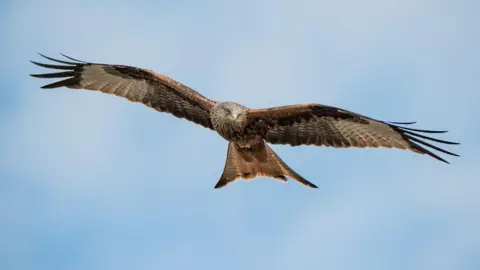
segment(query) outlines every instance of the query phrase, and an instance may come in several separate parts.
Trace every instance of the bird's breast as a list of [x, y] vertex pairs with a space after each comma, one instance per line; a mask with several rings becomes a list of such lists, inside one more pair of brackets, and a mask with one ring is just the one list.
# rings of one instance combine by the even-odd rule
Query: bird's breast
[[228, 141], [233, 142], [240, 142], [249, 141], [251, 138], [244, 133], [243, 129], [235, 125], [214, 125], [214, 127], [218, 134]]

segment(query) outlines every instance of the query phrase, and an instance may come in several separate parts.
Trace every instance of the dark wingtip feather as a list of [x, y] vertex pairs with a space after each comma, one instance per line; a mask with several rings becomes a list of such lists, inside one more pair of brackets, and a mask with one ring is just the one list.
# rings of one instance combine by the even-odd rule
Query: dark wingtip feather
[[411, 141], [408, 142], [420, 153], [425, 154], [426, 154], [440, 161], [445, 163], [450, 164], [449, 162], [437, 155], [423, 147], [418, 144]]
[[393, 128], [399, 128], [403, 130], [407, 130], [412, 131], [426, 133], [445, 133], [449, 131], [443, 130], [433, 130], [417, 129], [404, 127], [398, 125], [408, 125], [416, 123], [417, 122], [407, 122], [403, 123], [399, 122], [389, 122], [384, 121], [384, 123], [392, 127]]
[[403, 130], [404, 133], [415, 136], [421, 138], [433, 141], [440, 143], [448, 144], [453, 145], [458, 145], [461, 143], [449, 141], [443, 140], [438, 139], [430, 137], [416, 133], [407, 130]]
[[75, 72], [73, 71], [68, 71], [64, 72], [51, 73], [39, 74], [31, 74], [32, 77], [41, 78], [59, 78], [75, 76]]
[[81, 63], [76, 63], [55, 59], [39, 53], [37, 53], [41, 56], [49, 60], [68, 65], [48, 64], [40, 63], [35, 61], [29, 60], [32, 63], [36, 65], [41, 67], [60, 70], [64, 70], [65, 71], [58, 72], [38, 74], [28, 74], [32, 77], [39, 78], [61, 78], [62, 80], [45, 85], [40, 87], [43, 89], [62, 87], [62, 86], [69, 87], [74, 87], [79, 84], [80, 79], [77, 73], [81, 70], [81, 66], [85, 64]]
[[[428, 147], [440, 152], [450, 155], [459, 157], [460, 155], [450, 152], [437, 146], [431, 144], [425, 141], [419, 139], [419, 138], [445, 144], [453, 145], [457, 145], [461, 144], [457, 142], [448, 141], [430, 137], [420, 134], [413, 132], [414, 131], [424, 133], [446, 133], [447, 131], [426, 130], [409, 128], [404, 127], [392, 124], [388, 125], [398, 132], [409, 142], [413, 149], [414, 149], [420, 153], [427, 154], [432, 157], [440, 161], [450, 164], [449, 162], [437, 155], [423, 147], [421, 145]], [[393, 121], [389, 123], [394, 123]]]
[[60, 63], [71, 65], [78, 65], [79, 63], [72, 62], [60, 60], [50, 57], [47, 56], [37, 52], [39, 55], [49, 60], [54, 61]]
[[310, 187], [316, 189], [319, 187], [314, 184], [310, 184], [312, 185], [307, 185]]
[[68, 58], [68, 59], [82, 63], [87, 63], [87, 62], [73, 58], [62, 53], [59, 53], [66, 58]]
[[438, 147], [438, 146], [433, 145], [429, 143], [416, 138], [406, 134], [404, 136], [410, 140], [426, 146], [443, 153], [448, 154], [454, 156], [459, 156], [459, 155], [448, 151]]
[[54, 69], [65, 70], [74, 70], [75, 68], [74, 66], [56, 65], [40, 63], [35, 61], [29, 60], [32, 63], [36, 65], [41, 67]]
[[387, 122], [391, 124], [404, 125], [408, 125], [415, 124], [418, 122]]
[[61, 87], [69, 87], [74, 86], [81, 80], [77, 77], [72, 77], [74, 78], [68, 78], [64, 80], [59, 81], [40, 87], [43, 89], [49, 89]]

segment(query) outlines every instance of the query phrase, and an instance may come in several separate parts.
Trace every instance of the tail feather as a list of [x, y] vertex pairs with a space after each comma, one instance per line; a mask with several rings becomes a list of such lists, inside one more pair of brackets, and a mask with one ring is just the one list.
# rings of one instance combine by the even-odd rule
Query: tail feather
[[241, 179], [249, 180], [260, 176], [273, 178], [283, 182], [287, 182], [287, 177], [297, 181], [312, 188], [317, 188], [317, 186], [305, 179], [286, 165], [270, 147], [262, 141], [261, 143], [253, 148], [243, 148], [234, 143], [230, 142], [228, 146], [226, 162], [223, 172], [219, 180], [215, 186], [216, 189], [223, 187], [234, 181]]

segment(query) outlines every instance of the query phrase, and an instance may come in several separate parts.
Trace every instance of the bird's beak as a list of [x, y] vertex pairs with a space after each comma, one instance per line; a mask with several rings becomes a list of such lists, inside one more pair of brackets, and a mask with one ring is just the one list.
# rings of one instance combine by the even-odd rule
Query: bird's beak
[[232, 117], [235, 119], [237, 119], [239, 114], [232, 114]]

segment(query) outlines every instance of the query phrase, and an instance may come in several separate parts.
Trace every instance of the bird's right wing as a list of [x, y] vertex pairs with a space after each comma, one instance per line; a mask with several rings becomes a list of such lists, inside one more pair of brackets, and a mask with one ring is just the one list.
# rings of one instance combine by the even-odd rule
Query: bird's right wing
[[109, 94], [113, 94], [127, 99], [133, 102], [139, 102], [157, 110], [157, 111], [169, 113], [179, 118], [183, 118], [213, 130], [213, 126], [210, 117], [210, 109], [214, 106], [216, 102], [208, 99], [192, 89], [164, 75], [148, 70], [131, 66], [107, 64], [91, 63], [77, 60], [64, 55], [66, 57], [75, 62], [66, 61], [54, 59], [40, 54], [42, 57], [65, 65], [51, 64], [46, 64], [30, 61], [39, 66], [52, 69], [63, 70], [62, 72], [39, 74], [32, 74], [31, 76], [39, 78], [62, 78], [62, 80], [43, 86], [42, 88], [51, 88], [66, 87], [74, 89], [83, 89], [94, 90]]
[[247, 116], [248, 122], [245, 128], [246, 134], [258, 135], [273, 144], [306, 145], [311, 145], [346, 148], [351, 147], [380, 147], [406, 149], [422, 154], [427, 154], [441, 161], [448, 162], [420, 145], [422, 145], [444, 153], [457, 156], [457, 155], [425, 141], [421, 139], [447, 144], [459, 144], [454, 142], [446, 141], [426, 136], [419, 133], [442, 133], [446, 131], [421, 130], [404, 127], [400, 125], [412, 123], [399, 123], [379, 121], [353, 112], [334, 107], [317, 104], [301, 104], [248, 111]]

